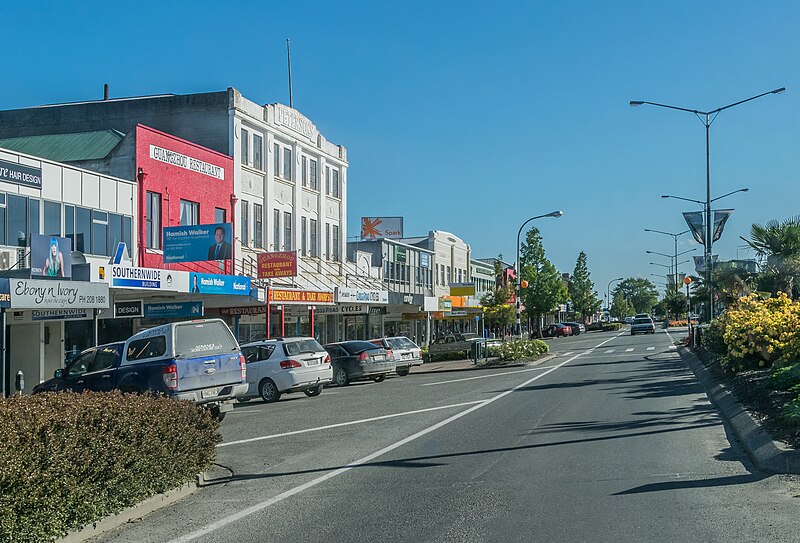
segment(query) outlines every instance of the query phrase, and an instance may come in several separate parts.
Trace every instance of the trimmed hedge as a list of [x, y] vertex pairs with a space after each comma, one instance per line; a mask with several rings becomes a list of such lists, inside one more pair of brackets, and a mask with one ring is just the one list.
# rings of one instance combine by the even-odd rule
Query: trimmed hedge
[[118, 393], [77, 393], [64, 392], [15, 397], [0, 401], [0, 540], [27, 543], [50, 541], [70, 531], [128, 507], [156, 494], [170, 490], [193, 480], [198, 473], [210, 467], [215, 457], [215, 445], [221, 441], [218, 422], [207, 411], [191, 403], [162, 397]]
[[520, 360], [528, 358], [534, 358], [549, 351], [549, 347], [547, 343], [541, 340], [536, 339], [530, 340], [519, 339], [506, 342], [497, 346], [490, 347], [489, 351], [489, 355], [493, 357], [499, 357], [503, 360], [508, 361]]
[[613, 322], [611, 323], [603, 323], [602, 326], [602, 331], [617, 331], [621, 330], [622, 326], [622, 323], [617, 322]]

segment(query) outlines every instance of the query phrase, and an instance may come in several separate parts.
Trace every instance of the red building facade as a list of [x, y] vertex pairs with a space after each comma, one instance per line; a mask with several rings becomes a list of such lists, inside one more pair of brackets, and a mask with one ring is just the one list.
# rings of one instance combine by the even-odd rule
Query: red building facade
[[[138, 229], [139, 241], [139, 266], [153, 268], [164, 268], [162, 248], [163, 240], [162, 229], [169, 226], [233, 222], [235, 204], [233, 158], [143, 125], [137, 125], [135, 137], [135, 159], [139, 191]], [[221, 262], [214, 261], [170, 264], [170, 268], [190, 271], [234, 274], [235, 253], [232, 260]], [[233, 236], [237, 235], [234, 227]]]

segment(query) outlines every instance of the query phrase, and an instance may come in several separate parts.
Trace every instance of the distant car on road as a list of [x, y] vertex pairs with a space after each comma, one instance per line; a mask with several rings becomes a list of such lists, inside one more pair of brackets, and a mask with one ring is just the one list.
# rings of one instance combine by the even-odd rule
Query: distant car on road
[[67, 390], [78, 392], [119, 390], [134, 393], [156, 393], [183, 400], [188, 400], [207, 407], [220, 421], [231, 408], [233, 400], [244, 396], [247, 390], [246, 367], [239, 345], [225, 322], [220, 319], [202, 319], [166, 324], [139, 332], [124, 342], [103, 345], [83, 351], [64, 368], [55, 370], [54, 378], [35, 386], [33, 393]]
[[586, 332], [586, 328], [583, 324], [576, 322], [563, 322], [562, 324], [569, 326], [571, 329], [571, 334], [576, 336], [582, 334], [580, 333]]
[[241, 348], [247, 364], [247, 380], [249, 386], [246, 399], [257, 397], [268, 403], [278, 401], [283, 393], [302, 392], [310, 397], [318, 396], [322, 391], [324, 386], [332, 381], [333, 374], [330, 362], [331, 358], [327, 352], [314, 338], [306, 337], [272, 339], [249, 343]]
[[571, 327], [567, 325], [559, 323], [555, 323], [550, 325], [543, 330], [543, 334], [547, 337], [565, 337], [571, 335], [572, 333]]
[[388, 374], [396, 370], [396, 364], [391, 350], [387, 350], [367, 341], [346, 341], [337, 343], [326, 344], [324, 347], [330, 355], [333, 372], [333, 383], [339, 386], [346, 386], [352, 381], [358, 379], [371, 379], [377, 382], [383, 381]]
[[624, 318], [624, 323], [630, 325], [634, 323], [635, 317], [629, 316]]
[[421, 349], [412, 341], [406, 337], [401, 336], [368, 340], [372, 343], [393, 353], [396, 366], [397, 375], [402, 376], [408, 375], [412, 366], [421, 365], [423, 362], [421, 356]]
[[634, 322], [631, 326], [631, 336], [635, 335], [639, 333], [646, 333], [655, 334], [655, 326], [653, 320], [648, 316], [645, 317], [637, 317]]

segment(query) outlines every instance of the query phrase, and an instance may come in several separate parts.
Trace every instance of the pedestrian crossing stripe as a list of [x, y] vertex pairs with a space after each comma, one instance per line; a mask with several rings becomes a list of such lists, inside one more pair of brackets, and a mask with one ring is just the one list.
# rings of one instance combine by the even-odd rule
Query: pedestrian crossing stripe
[[634, 348], [629, 348], [624, 351], [626, 352], [630, 352], [634, 350]]
[[672, 350], [674, 350], [678, 348], [674, 345], [669, 345], [669, 349]]
[[614, 352], [614, 349], [610, 349], [605, 351], [606, 354], [609, 354]]
[[655, 347], [650, 346], [652, 347], [647, 347], [646, 351], [647, 349], [647, 351], [651, 351], [655, 350]]

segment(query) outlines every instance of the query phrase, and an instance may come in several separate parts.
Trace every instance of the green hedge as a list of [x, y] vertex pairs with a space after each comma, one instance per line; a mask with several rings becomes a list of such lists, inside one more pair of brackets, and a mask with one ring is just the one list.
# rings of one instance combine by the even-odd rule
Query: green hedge
[[549, 347], [547, 343], [541, 340], [528, 340], [520, 339], [506, 342], [497, 346], [490, 347], [489, 354], [492, 357], [498, 357], [506, 361], [520, 360], [528, 358], [534, 358], [549, 351]]
[[74, 529], [107, 516], [156, 494], [170, 490], [194, 479], [196, 474], [210, 467], [215, 455], [215, 446], [221, 439], [218, 422], [206, 411], [188, 402], [153, 396], [115, 393], [46, 393], [33, 396], [17, 396], [0, 402], [0, 540], [27, 543], [50, 541]]
[[602, 326], [602, 331], [617, 331], [621, 330], [622, 326], [622, 323], [616, 322], [612, 322], [610, 323], [603, 323]]

